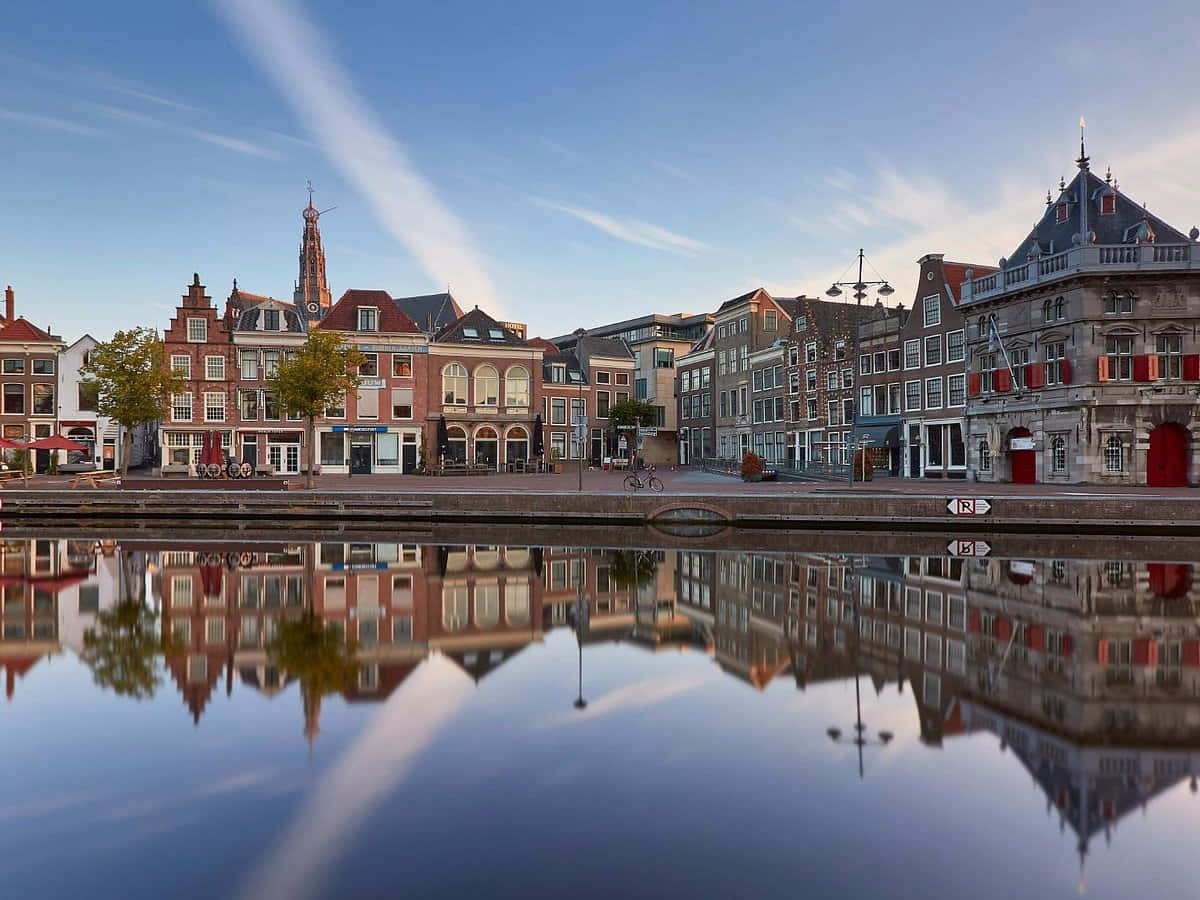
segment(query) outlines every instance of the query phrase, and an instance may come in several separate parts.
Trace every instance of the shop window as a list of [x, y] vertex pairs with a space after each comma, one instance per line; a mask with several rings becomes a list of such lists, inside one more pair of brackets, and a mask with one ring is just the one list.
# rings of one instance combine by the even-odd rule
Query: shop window
[[380, 466], [399, 466], [399, 434], [376, 434], [376, 445], [377, 461]]
[[341, 433], [324, 432], [320, 436], [321, 466], [341, 466], [345, 464], [345, 435]]

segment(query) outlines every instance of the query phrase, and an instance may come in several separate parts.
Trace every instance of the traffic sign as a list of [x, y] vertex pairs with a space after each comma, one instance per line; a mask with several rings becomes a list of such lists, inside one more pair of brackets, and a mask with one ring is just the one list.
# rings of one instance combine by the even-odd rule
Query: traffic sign
[[977, 558], [986, 557], [990, 552], [990, 546], [986, 541], [967, 539], [958, 539], [950, 541], [947, 547], [949, 554], [956, 557], [972, 557]]
[[976, 516], [988, 514], [991, 508], [990, 500], [981, 498], [951, 498], [947, 504], [948, 511], [953, 515]]

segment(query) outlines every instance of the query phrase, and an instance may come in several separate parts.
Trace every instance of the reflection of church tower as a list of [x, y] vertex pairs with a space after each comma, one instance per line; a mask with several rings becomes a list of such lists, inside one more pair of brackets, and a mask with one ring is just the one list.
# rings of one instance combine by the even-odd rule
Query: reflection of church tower
[[305, 720], [304, 735], [310, 745], [314, 743], [320, 732], [319, 722], [321, 706], [321, 696], [319, 691], [312, 690], [308, 685], [302, 682], [301, 691]]
[[313, 188], [308, 182], [309, 202], [303, 213], [304, 227], [299, 257], [299, 277], [294, 290], [294, 302], [299, 313], [308, 320], [319, 320], [331, 306], [331, 296], [326, 277], [326, 263], [318, 223], [320, 213], [312, 203]]

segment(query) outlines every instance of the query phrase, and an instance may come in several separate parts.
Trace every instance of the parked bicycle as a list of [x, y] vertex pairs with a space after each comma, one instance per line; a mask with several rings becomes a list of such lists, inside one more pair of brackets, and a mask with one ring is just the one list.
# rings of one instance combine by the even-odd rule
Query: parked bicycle
[[624, 480], [624, 488], [631, 493], [645, 488], [657, 493], [662, 493], [664, 486], [662, 481], [655, 476], [655, 466], [650, 466], [646, 471], [646, 476], [643, 480], [636, 472], [626, 476]]

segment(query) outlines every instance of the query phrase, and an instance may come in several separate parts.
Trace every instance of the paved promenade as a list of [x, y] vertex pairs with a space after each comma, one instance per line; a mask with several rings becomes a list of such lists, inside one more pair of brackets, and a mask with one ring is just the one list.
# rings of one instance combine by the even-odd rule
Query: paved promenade
[[[735, 495], [762, 494], [771, 496], [842, 493], [869, 495], [924, 495], [1054, 497], [1177, 497], [1200, 500], [1200, 488], [1151, 488], [1146, 486], [979, 483], [957, 480], [880, 478], [864, 483], [791, 481], [746, 483], [737, 478], [691, 469], [659, 469], [656, 473], [664, 484], [664, 494], [693, 495]], [[430, 477], [378, 474], [363, 476], [321, 474], [315, 480], [316, 491], [345, 492], [427, 493], [464, 492], [499, 493], [571, 492], [579, 489], [579, 472], [573, 467], [560, 474], [499, 474], [471, 477]], [[584, 469], [581, 490], [593, 494], [624, 494], [624, 472]], [[67, 490], [70, 476], [32, 476], [26, 486], [31, 489]], [[222, 481], [188, 480], [197, 490], [219, 491]], [[304, 486], [304, 476], [287, 476], [293, 489]], [[10, 490], [25, 487], [16, 479], [3, 485]], [[178, 488], [182, 479], [171, 478], [168, 485]], [[85, 487], [78, 489], [81, 494], [93, 491]], [[111, 484], [98, 490], [115, 490]], [[142, 479], [150, 473], [136, 473]]]

